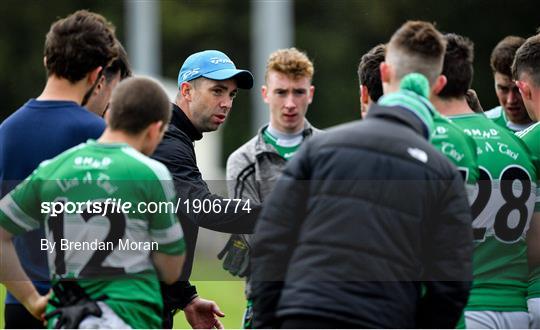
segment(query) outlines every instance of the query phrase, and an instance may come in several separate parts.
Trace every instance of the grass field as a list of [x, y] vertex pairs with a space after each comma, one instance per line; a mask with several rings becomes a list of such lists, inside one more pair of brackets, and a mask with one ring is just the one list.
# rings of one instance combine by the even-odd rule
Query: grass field
[[[192, 284], [196, 285], [199, 295], [203, 298], [216, 301], [226, 316], [220, 320], [226, 328], [240, 328], [245, 305], [244, 292], [243, 294], [244, 284], [243, 280], [231, 276], [223, 270], [221, 268], [220, 262], [215, 259], [196, 258], [197, 262], [195, 263], [192, 275], [193, 280]], [[186, 321], [183, 313], [179, 312], [175, 317], [174, 328], [190, 328]], [[0, 328], [4, 329], [4, 309], [2, 304], [0, 311]], [[0, 301], [4, 302], [5, 288], [0, 284]], [[200, 280], [209, 278], [218, 280]]]

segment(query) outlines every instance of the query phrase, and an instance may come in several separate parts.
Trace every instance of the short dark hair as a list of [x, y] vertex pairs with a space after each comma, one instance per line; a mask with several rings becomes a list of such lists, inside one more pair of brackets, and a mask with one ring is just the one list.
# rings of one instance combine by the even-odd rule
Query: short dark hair
[[540, 87], [540, 33], [527, 39], [523, 44], [517, 51], [515, 55], [514, 60], [512, 67], [512, 71], [514, 79], [519, 80], [522, 73], [525, 72], [529, 75], [536, 87]]
[[439, 96], [445, 98], [456, 98], [465, 97], [471, 85], [473, 77], [474, 43], [471, 40], [463, 36], [451, 33], [444, 35], [447, 43], [442, 74], [446, 76], [447, 80], [447, 83], [438, 95]]
[[387, 48], [385, 60], [394, 65], [398, 79], [403, 78], [406, 74], [414, 72], [420, 73], [427, 77], [430, 83], [434, 83], [436, 79], [442, 71], [443, 58], [446, 46], [445, 41], [442, 35], [435, 27], [432, 23], [421, 21], [406, 21], [392, 36], [387, 46]]
[[117, 74], [120, 73], [120, 80], [123, 80], [127, 78], [132, 76], [131, 66], [128, 57], [127, 53], [121, 43], [117, 40], [116, 44], [118, 51], [118, 55], [112, 62], [104, 71], [104, 75], [107, 83], [110, 83]]
[[151, 124], [160, 121], [167, 125], [172, 114], [172, 106], [164, 89], [156, 82], [148, 78], [138, 77], [130, 77], [119, 83], [112, 93], [109, 114], [109, 125], [111, 129], [123, 131], [129, 134], [136, 135], [142, 131]]
[[372, 101], [377, 102], [379, 98], [383, 95], [383, 91], [380, 70], [380, 63], [385, 60], [385, 56], [386, 46], [383, 44], [378, 44], [365, 54], [362, 57], [358, 67], [358, 76], [360, 84], [366, 86], [370, 97]]
[[101, 15], [84, 10], [80, 10], [62, 19], [58, 20], [52, 24], [49, 31], [46, 36], [44, 48], [44, 55], [46, 59], [47, 76], [55, 75], [68, 80], [73, 83], [81, 80], [91, 71], [100, 66], [104, 68], [108, 65], [111, 60], [117, 56], [116, 38], [114, 31], [114, 26]]
[[504, 38], [496, 45], [491, 54], [490, 61], [490, 65], [493, 73], [499, 73], [511, 77], [512, 75], [511, 69], [515, 54], [519, 47], [525, 42], [524, 38], [517, 36], [508, 36]]

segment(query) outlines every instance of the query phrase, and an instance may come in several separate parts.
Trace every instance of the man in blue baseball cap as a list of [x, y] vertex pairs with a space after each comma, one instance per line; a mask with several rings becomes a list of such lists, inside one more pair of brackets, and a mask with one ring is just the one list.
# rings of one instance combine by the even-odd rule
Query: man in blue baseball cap
[[179, 92], [176, 99], [176, 104], [185, 114], [199, 133], [214, 131], [223, 123], [232, 107], [233, 100], [237, 92], [237, 88], [250, 89], [253, 85], [253, 76], [248, 70], [238, 70], [228, 56], [218, 50], [207, 50], [191, 55], [186, 59], [179, 72], [178, 83]]
[[190, 55], [182, 65], [178, 78], [178, 91], [173, 107], [173, 114], [167, 130], [153, 157], [167, 166], [172, 175], [177, 195], [182, 201], [178, 204], [184, 206], [184, 201], [189, 200], [210, 201], [213, 205], [222, 204], [221, 213], [194, 213], [181, 207], [177, 212], [183, 229], [187, 252], [182, 274], [178, 282], [172, 285], [162, 285], [162, 292], [164, 300], [164, 328], [171, 328], [174, 314], [179, 309], [183, 310], [187, 320], [193, 328], [223, 328], [218, 318], [224, 316], [215, 302], [199, 298], [195, 287], [189, 283], [199, 226], [221, 232], [243, 234], [252, 232], [261, 207], [242, 200], [242, 210], [228, 207], [222, 197], [212, 194], [203, 179], [196, 163], [194, 142], [202, 138], [202, 133], [217, 130], [224, 122], [232, 107], [238, 88], [249, 89], [253, 86], [253, 76], [248, 70], [239, 70], [228, 56], [218, 50], [207, 50]]

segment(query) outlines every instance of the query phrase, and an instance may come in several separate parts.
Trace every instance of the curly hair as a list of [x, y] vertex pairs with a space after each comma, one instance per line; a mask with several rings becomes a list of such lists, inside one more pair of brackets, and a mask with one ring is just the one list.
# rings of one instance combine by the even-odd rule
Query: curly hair
[[114, 30], [114, 26], [101, 15], [84, 10], [80, 10], [68, 16], [53, 23], [46, 37], [44, 48], [44, 55], [46, 59], [46, 67], [48, 76], [55, 75], [68, 80], [73, 83], [81, 80], [91, 71], [100, 66], [104, 68], [117, 56], [118, 52]]
[[292, 48], [280, 49], [274, 52], [269, 56], [266, 67], [265, 80], [267, 80], [269, 71], [275, 71], [289, 76], [294, 79], [297, 79], [301, 77], [307, 77], [311, 80], [314, 74], [314, 67], [312, 62], [305, 53], [300, 51], [297, 48], [293, 47]]
[[121, 43], [118, 40], [116, 43], [118, 51], [118, 56], [113, 60], [109, 66], [104, 69], [104, 75], [107, 81], [107, 82], [111, 82], [116, 75], [116, 74], [120, 73], [120, 80], [122, 80], [132, 76], [132, 72], [130, 63], [128, 57], [127, 53]]
[[383, 91], [381, 77], [379, 68], [381, 64], [385, 59], [386, 46], [383, 44], [379, 44], [363, 55], [359, 64], [357, 73], [358, 75], [360, 84], [367, 87], [370, 99], [375, 102], [383, 95]]

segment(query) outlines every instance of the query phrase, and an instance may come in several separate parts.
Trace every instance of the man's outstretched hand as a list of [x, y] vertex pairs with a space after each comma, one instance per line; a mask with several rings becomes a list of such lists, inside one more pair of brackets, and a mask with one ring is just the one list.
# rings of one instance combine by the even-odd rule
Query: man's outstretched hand
[[27, 308], [27, 309], [35, 318], [39, 320], [43, 320], [43, 319], [45, 312], [46, 307], [48, 303], [51, 294], [50, 292], [46, 295], [40, 295], [36, 293], [34, 296], [25, 303], [22, 304]]
[[225, 315], [219, 308], [217, 304], [213, 301], [208, 300], [196, 297], [183, 310], [185, 314], [186, 319], [193, 329], [209, 329], [213, 328], [220, 329], [224, 329], [223, 324], [219, 321], [218, 317], [224, 317]]

